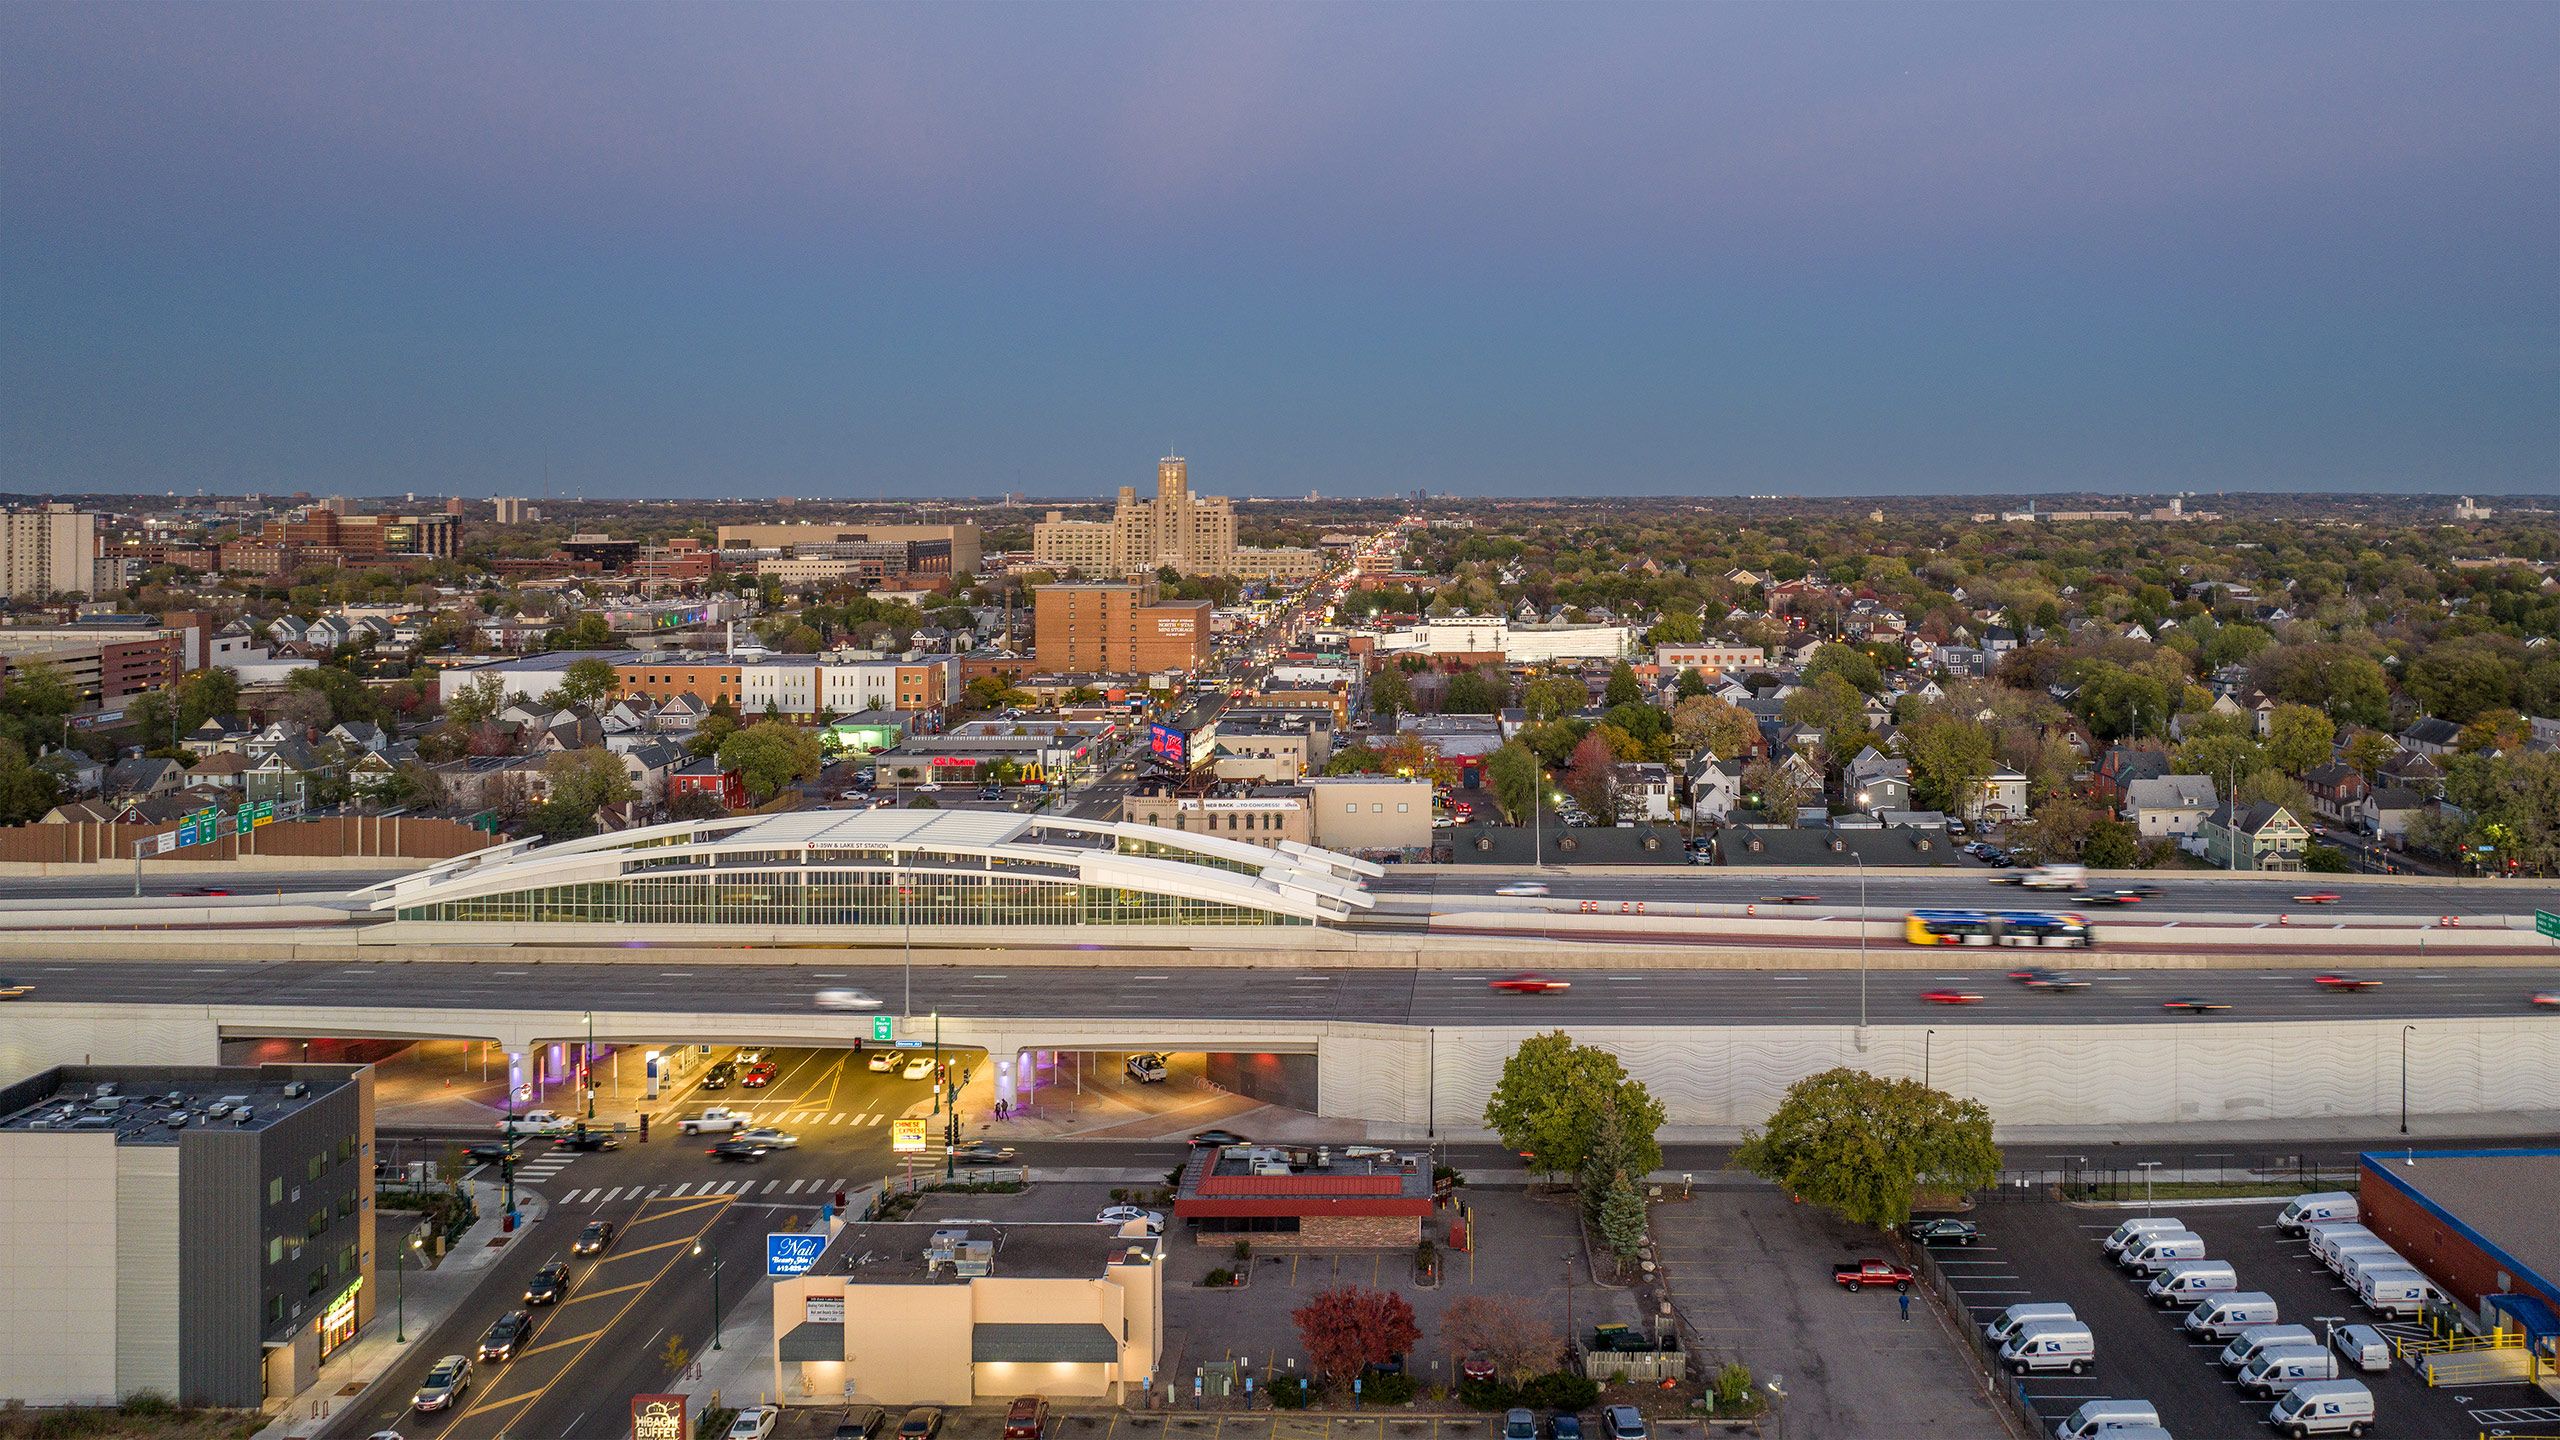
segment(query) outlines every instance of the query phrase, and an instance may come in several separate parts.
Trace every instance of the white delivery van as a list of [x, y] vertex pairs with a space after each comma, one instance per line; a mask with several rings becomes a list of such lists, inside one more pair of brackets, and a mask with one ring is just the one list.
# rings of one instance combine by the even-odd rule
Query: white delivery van
[[2000, 1362], [2015, 1374], [2043, 1371], [2065, 1371], [2074, 1375], [2085, 1373], [2094, 1363], [2094, 1338], [2088, 1326], [2076, 1320], [2066, 1321], [2047, 1320], [2031, 1322], [2012, 1334], [2000, 1351]]
[[2094, 1440], [2176, 1440], [2171, 1432], [2160, 1425], [2137, 1422], [2125, 1425], [2108, 1425], [2098, 1432]]
[[2146, 1294], [2157, 1303], [2164, 1305], [2193, 1304], [2215, 1295], [2236, 1292], [2239, 1288], [2235, 1268], [2227, 1262], [2203, 1259], [2171, 1261], [2146, 1286]]
[[2374, 1327], [2359, 1323], [2336, 1327], [2331, 1334], [2331, 1345], [2345, 1364], [2366, 1372], [2388, 1370], [2393, 1360], [2389, 1341]]
[[2138, 1237], [2183, 1231], [2187, 1228], [2182, 1221], [2166, 1218], [2145, 1217], [2125, 1220], [2103, 1241], [2103, 1248], [2110, 1257], [2118, 1255]]
[[2346, 1192], [2319, 1192], [2298, 1196], [2279, 1213], [2276, 1223], [2282, 1232], [2298, 1234], [2315, 1224], [2358, 1222], [2361, 1215], [2357, 1196]]
[[2140, 1424], [2156, 1425], [2158, 1421], [2157, 1409], [2149, 1401], [2118, 1399], [2094, 1399], [2086, 1402], [2056, 1426], [2056, 1440], [2089, 1440], [2103, 1431], [2112, 1434], [2122, 1427]]
[[2343, 1279], [2351, 1262], [2361, 1259], [2370, 1262], [2375, 1259], [2387, 1257], [2405, 1266], [2407, 1260], [2400, 1258], [2389, 1243], [2377, 1237], [2349, 1237], [2336, 1243], [2325, 1262], [2328, 1268]]
[[2377, 1269], [2365, 1273], [2358, 1285], [2358, 1296], [2366, 1306], [2378, 1312], [2404, 1319], [2418, 1317], [2430, 1302], [2443, 1302], [2448, 1298], [2443, 1290], [2414, 1269], [2390, 1270]]
[[2028, 1302], [2010, 1305], [1984, 1328], [1985, 1337], [1996, 1347], [2005, 1343], [2010, 1336], [2027, 1324], [2039, 1321], [2073, 1321], [2077, 1318], [2070, 1304], [2055, 1302]]
[[2311, 1254], [2325, 1265], [2330, 1263], [2330, 1255], [2338, 1244], [2351, 1240], [2371, 1240], [2380, 1238], [2373, 1231], [2357, 1222], [2337, 1222], [2311, 1226], [2306, 1231]]
[[2279, 1324], [2279, 1308], [2275, 1298], [2263, 1292], [2234, 1292], [2207, 1296], [2200, 1300], [2184, 1319], [2183, 1328], [2191, 1333], [2219, 1340], [2231, 1337], [2250, 1327]]
[[2343, 1434], [2354, 1437], [2364, 1436], [2374, 1423], [2376, 1412], [2373, 1394], [2362, 1383], [2351, 1380], [2321, 1380], [2296, 1385], [2272, 1406], [2266, 1419], [2271, 1427], [2289, 1437]]
[[2268, 1398], [2282, 1393], [2301, 1383], [2337, 1378], [2337, 1356], [2328, 1349], [2316, 1345], [2308, 1347], [2277, 1347], [2263, 1350], [2238, 1372], [2235, 1381], [2243, 1389]]
[[2219, 1355], [2217, 1362], [2227, 1370], [2241, 1369], [2262, 1350], [2274, 1348], [2293, 1348], [2319, 1345], [2320, 1339], [2305, 1326], [2289, 1324], [2250, 1327], [2231, 1339]]
[[2342, 1254], [2337, 1278], [2349, 1288], [2360, 1291], [2363, 1277], [2368, 1274], [2400, 1270], [2414, 1270], [2414, 1266], [2396, 1251], [2387, 1248], [2373, 1251], [2357, 1250]]
[[2179, 1231], [2145, 1237], [2138, 1245], [2130, 1246], [2117, 1257], [2120, 1266], [2146, 1277], [2156, 1275], [2173, 1262], [2205, 1259], [2205, 1241], [2193, 1232]]

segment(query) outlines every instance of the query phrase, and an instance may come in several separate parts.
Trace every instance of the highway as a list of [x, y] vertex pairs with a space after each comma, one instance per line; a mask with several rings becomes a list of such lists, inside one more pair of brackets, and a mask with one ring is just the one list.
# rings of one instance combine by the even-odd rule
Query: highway
[[[2140, 906], [2089, 910], [2093, 919], [2139, 919], [2144, 913], [2225, 914], [2317, 920], [2329, 914], [2431, 916], [2529, 915], [2537, 909], [2560, 911], [2560, 883], [2532, 880], [2465, 885], [2421, 882], [2373, 883], [2353, 876], [2313, 875], [2234, 880], [2164, 872], [2139, 876], [2139, 883], [2159, 884], [2167, 893]], [[1711, 867], [1669, 868], [1660, 877], [1490, 870], [1483, 874], [1406, 874], [1392, 868], [1370, 888], [1382, 895], [1491, 896], [1497, 887], [1531, 878], [1549, 887], [1551, 899], [1749, 904], [1789, 894], [1819, 896], [1819, 905], [1787, 908], [1855, 914], [1861, 886], [1855, 870], [1817, 875], [1768, 875]], [[2070, 902], [2070, 892], [2031, 892], [1993, 882], [1988, 867], [1969, 867], [1938, 877], [1875, 877], [1866, 882], [1867, 907], [1877, 915], [1897, 915], [1914, 908], [2063, 908]], [[2296, 895], [2325, 890], [2344, 897], [2335, 905], [2307, 906], [2293, 902]], [[2101, 877], [2092, 882], [2098, 890], [2135, 881]]]
[[[1568, 992], [1522, 996], [1489, 989], [1499, 971], [1292, 968], [1028, 969], [917, 965], [911, 1013], [971, 1017], [1348, 1020], [1419, 1025], [1601, 1024], [1719, 1026], [1855, 1023], [1862, 977], [1856, 969], [1575, 971]], [[807, 967], [740, 963], [698, 964], [247, 962], [215, 965], [173, 963], [20, 964], [9, 978], [36, 986], [30, 1001], [586, 1010], [606, 996], [620, 1010], [811, 1014], [811, 993], [820, 987], [856, 986], [900, 1006], [905, 972], [898, 966]], [[2082, 991], [2031, 991], [2005, 978], [2007, 963], [1874, 971], [1864, 982], [1871, 1023], [1927, 1025], [2132, 1022], [2210, 1024], [2373, 1017], [2404, 1019], [2511, 1016], [2533, 1013], [2531, 994], [2560, 990], [2560, 967], [2355, 966], [2352, 973], [2384, 982], [2372, 991], [2333, 993], [2300, 969], [2078, 971], [2092, 983]], [[2208, 1015], [2166, 1012], [2161, 1004], [2174, 996], [2202, 996], [2231, 1007]], [[1978, 1004], [1926, 1003], [1921, 993], [1943, 988], [1979, 994]], [[864, 1021], [846, 1016], [847, 1034]]]
[[[146, 866], [141, 890], [145, 896], [175, 896], [213, 889], [244, 897], [273, 897], [278, 894], [335, 896], [397, 876], [402, 870], [383, 868], [276, 870], [208, 866], [170, 874]], [[19, 901], [131, 897], [135, 891], [130, 871], [103, 871], [73, 876], [0, 876], [0, 899]], [[418, 861], [410, 868], [422, 868], [430, 862]]]

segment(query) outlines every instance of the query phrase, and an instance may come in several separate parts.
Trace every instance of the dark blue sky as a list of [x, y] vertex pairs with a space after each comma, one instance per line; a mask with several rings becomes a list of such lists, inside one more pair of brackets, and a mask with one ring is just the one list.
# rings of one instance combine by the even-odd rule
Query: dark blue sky
[[1177, 446], [1209, 491], [1337, 494], [1410, 487], [1507, 494], [2259, 489], [2555, 490], [2560, 472], [2560, 4], [915, 6], [21, 3], [0, 8], [0, 490], [192, 488], [661, 495], [1091, 494], [1149, 480], [1153, 456]]

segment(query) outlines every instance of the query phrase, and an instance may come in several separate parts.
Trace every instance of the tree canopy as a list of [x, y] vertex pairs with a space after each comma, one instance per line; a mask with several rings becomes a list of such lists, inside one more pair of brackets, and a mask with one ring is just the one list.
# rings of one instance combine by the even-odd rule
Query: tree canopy
[[1913, 1080], [1885, 1078], [1844, 1066], [1804, 1078], [1791, 1086], [1765, 1127], [1748, 1132], [1731, 1163], [1854, 1223], [1888, 1228], [1909, 1219], [1916, 1186], [1963, 1192], [1995, 1183], [2002, 1165], [1989, 1112], [1978, 1102], [1959, 1099]]

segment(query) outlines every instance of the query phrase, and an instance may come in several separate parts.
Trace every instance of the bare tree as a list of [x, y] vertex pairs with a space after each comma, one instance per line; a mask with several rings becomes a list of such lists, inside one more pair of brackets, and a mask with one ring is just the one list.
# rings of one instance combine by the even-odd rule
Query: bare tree
[[1564, 1361], [1564, 1344], [1556, 1329], [1521, 1297], [1503, 1294], [1466, 1296], [1447, 1307], [1440, 1324], [1442, 1343], [1456, 1356], [1480, 1355], [1491, 1361], [1501, 1378], [1515, 1386], [1533, 1376], [1557, 1370]]

